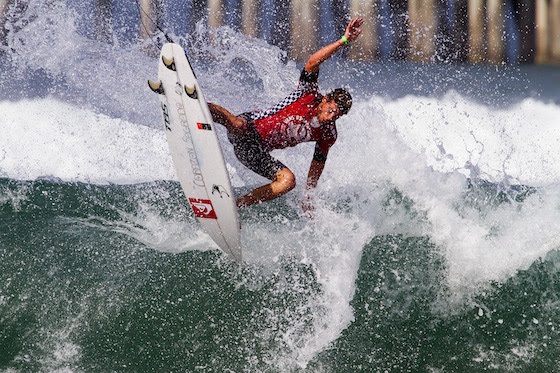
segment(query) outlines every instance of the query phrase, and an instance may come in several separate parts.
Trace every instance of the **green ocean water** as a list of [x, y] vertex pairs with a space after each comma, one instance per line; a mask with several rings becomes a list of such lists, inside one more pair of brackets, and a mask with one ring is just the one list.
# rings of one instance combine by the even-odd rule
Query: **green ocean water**
[[[446, 261], [429, 237], [406, 237], [398, 234], [376, 236], [364, 246], [357, 270], [356, 287], [351, 303], [355, 317], [327, 347], [303, 365], [294, 358], [308, 336], [317, 332], [317, 323], [325, 314], [324, 303], [316, 304], [323, 290], [314, 264], [290, 255], [278, 257], [275, 265], [237, 264], [216, 249], [167, 252], [140, 239], [146, 213], [141, 206], [149, 203], [164, 221], [173, 221], [196, 230], [196, 220], [185, 206], [179, 185], [173, 181], [124, 186], [102, 186], [46, 180], [27, 182], [4, 179], [0, 180], [0, 258], [0, 369], [7, 372], [52, 371], [95, 372], [226, 372], [263, 371], [270, 372], [482, 372], [553, 372], [559, 369], [560, 279], [560, 253], [555, 250], [505, 281], [493, 283], [466, 301], [453, 303], [446, 281]], [[244, 216], [241, 221], [250, 226], [250, 217]], [[491, 197], [490, 191], [477, 191]]]

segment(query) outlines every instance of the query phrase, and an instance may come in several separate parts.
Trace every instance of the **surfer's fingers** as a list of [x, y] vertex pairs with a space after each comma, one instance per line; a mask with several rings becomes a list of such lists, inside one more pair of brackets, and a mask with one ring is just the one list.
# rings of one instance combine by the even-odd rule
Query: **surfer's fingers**
[[348, 27], [352, 29], [355, 28], [359, 27], [363, 24], [364, 20], [360, 17], [359, 17], [352, 19], [349, 24]]
[[355, 18], [350, 21], [346, 30], [345, 35], [348, 40], [354, 40], [361, 34], [362, 30], [360, 30], [360, 28], [363, 23], [363, 19], [361, 18]]
[[359, 29], [362, 25], [363, 23], [363, 19], [359, 18], [354, 20], [350, 28], [352, 32], [353, 31], [359, 31]]

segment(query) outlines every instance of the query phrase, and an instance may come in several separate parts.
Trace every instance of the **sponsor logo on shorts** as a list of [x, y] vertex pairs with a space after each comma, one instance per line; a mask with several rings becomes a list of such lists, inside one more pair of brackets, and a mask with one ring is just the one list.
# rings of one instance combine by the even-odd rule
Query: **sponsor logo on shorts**
[[194, 213], [197, 218], [202, 218], [217, 219], [217, 216], [210, 200], [203, 199], [189, 198], [190, 203]]

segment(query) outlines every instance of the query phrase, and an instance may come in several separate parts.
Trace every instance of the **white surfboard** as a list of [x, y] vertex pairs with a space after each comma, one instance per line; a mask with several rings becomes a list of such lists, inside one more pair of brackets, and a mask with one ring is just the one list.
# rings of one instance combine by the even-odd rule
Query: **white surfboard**
[[222, 250], [233, 257], [238, 262], [242, 261], [242, 253], [240, 243], [240, 226], [236, 204], [227, 169], [215, 130], [213, 120], [199, 85], [184, 51], [178, 44], [168, 43], [163, 46], [158, 67], [158, 82], [149, 81], [150, 88], [159, 94], [165, 129], [170, 151], [179, 181], [196, 217], [197, 217], [203, 228]]

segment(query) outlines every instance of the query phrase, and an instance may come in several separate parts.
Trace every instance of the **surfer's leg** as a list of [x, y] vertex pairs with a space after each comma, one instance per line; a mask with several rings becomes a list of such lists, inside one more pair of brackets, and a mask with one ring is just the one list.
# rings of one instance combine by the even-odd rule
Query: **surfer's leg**
[[272, 181], [271, 183], [260, 187], [241, 197], [237, 201], [238, 207], [246, 207], [258, 203], [271, 200], [280, 196], [288, 192], [294, 188], [296, 184], [295, 176], [290, 169], [286, 167], [283, 163], [272, 157], [267, 147], [263, 144], [260, 136], [253, 124], [253, 122], [249, 119], [248, 129], [243, 136], [228, 136], [233, 145], [235, 154], [241, 163], [254, 172]]
[[234, 115], [226, 109], [218, 105], [212, 103], [208, 103], [208, 107], [211, 113], [212, 117], [214, 121], [225, 126], [229, 133], [235, 136], [243, 134], [247, 131], [247, 120], [242, 117], [238, 117]]
[[289, 168], [285, 167], [276, 172], [274, 181], [269, 184], [260, 187], [241, 197], [237, 201], [237, 207], [246, 207], [254, 204], [271, 200], [276, 198], [292, 190], [296, 185], [296, 181], [295, 176]]

